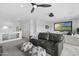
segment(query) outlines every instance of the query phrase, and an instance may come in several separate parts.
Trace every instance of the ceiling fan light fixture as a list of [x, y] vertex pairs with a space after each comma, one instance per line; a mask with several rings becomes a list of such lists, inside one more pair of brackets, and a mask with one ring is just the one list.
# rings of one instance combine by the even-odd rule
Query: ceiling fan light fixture
[[32, 7], [37, 8], [37, 6], [35, 5]]
[[50, 12], [49, 17], [53, 17], [54, 15], [55, 14], [51, 13]]

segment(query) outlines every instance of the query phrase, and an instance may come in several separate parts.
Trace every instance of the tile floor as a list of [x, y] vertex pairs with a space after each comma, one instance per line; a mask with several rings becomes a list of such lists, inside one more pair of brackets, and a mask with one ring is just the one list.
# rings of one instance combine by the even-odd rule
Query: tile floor
[[64, 46], [61, 56], [79, 56], [79, 46], [76, 46], [64, 43]]

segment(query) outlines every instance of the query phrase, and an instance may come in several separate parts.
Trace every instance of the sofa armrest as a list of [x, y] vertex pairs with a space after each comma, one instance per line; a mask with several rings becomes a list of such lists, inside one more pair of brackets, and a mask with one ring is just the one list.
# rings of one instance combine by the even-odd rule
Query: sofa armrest
[[62, 52], [63, 48], [63, 40], [60, 41], [55, 44], [55, 56], [60, 56]]
[[38, 46], [39, 44], [38, 40], [36, 39], [31, 39], [30, 41], [33, 45]]

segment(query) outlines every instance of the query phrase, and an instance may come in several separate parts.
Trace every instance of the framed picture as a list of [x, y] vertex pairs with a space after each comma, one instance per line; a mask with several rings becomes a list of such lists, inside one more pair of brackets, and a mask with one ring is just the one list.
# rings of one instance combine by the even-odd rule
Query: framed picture
[[49, 29], [49, 26], [47, 25], [45, 25], [45, 29]]

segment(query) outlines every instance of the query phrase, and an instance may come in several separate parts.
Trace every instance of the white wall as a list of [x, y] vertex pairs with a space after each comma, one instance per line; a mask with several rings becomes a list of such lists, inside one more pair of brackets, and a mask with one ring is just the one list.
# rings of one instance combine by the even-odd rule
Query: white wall
[[31, 19], [30, 22], [30, 35], [36, 34], [37, 30], [37, 26], [36, 28], [37, 24], [37, 21], [33, 19]]
[[[16, 31], [16, 26], [21, 25], [23, 33], [24, 38], [25, 37], [29, 37], [29, 35], [36, 34], [38, 34], [40, 32], [48, 32], [46, 31], [53, 32], [54, 30], [54, 23], [56, 22], [50, 21], [46, 21], [41, 19], [37, 20], [31, 19], [32, 20], [22, 21], [17, 22], [19, 21], [0, 21], [0, 32], [11, 32]], [[73, 24], [72, 23], [73, 27], [73, 32], [76, 32], [76, 29], [79, 28], [79, 18], [78, 17], [70, 19], [69, 21], [72, 20]], [[6, 25], [9, 27], [7, 30], [3, 30], [2, 27], [2, 26]], [[47, 30], [45, 29], [45, 25], [49, 25], [49, 29]], [[55, 21], [58, 22], [68, 21], [68, 20], [62, 20], [64, 21], [60, 20], [62, 21]]]
[[[52, 30], [51, 29], [51, 24], [53, 24], [49, 21], [42, 20], [38, 19], [39, 20], [30, 19], [32, 20], [28, 20], [14, 21], [6, 20], [8, 21], [3, 20], [5, 21], [0, 21], [0, 30], [1, 34], [3, 32], [15, 32], [16, 31], [16, 27], [19, 26], [21, 26], [22, 30], [22, 32], [23, 36], [28, 38], [30, 36], [28, 35], [37, 34], [40, 32], [44, 32]], [[45, 25], [49, 25], [50, 26], [49, 30], [47, 30], [45, 29]], [[2, 27], [4, 26], [9, 26], [7, 27], [9, 28], [4, 30]]]
[[[52, 26], [50, 25], [52, 25], [51, 21], [39, 20], [37, 22], [37, 30], [38, 34], [40, 32], [51, 32], [52, 30]], [[45, 29], [45, 25], [48, 25], [49, 27], [49, 29]]]
[[[51, 31], [53, 30], [52, 26], [52, 22], [39, 19], [32, 19], [30, 20], [24, 21], [20, 21], [20, 24], [22, 27], [23, 36], [25, 37], [29, 37], [31, 35], [36, 35], [40, 32], [44, 32]], [[49, 25], [49, 29], [47, 30], [45, 29], [45, 25]]]
[[29, 38], [30, 32], [30, 21], [28, 20], [24, 21], [19, 21], [19, 23], [22, 29], [22, 36], [25, 37]]
[[[30, 33], [30, 21], [29, 20], [25, 21], [19, 21], [15, 20], [17, 21], [10, 20], [4, 21], [6, 20], [0, 20], [0, 33], [13, 32], [17, 31], [16, 30], [16, 27], [19, 26], [21, 26], [22, 30], [22, 35], [25, 37], [29, 37]], [[3, 26], [8, 26], [8, 29], [3, 29]]]
[[[30, 23], [30, 35], [36, 35], [40, 32], [51, 32], [53, 30], [52, 25], [53, 24], [49, 21], [41, 20], [42, 19], [37, 20], [33, 20], [33, 18]], [[47, 29], [49, 30], [45, 29], [45, 25], [48, 25], [49, 27], [49, 29]]]
[[[56, 22], [50, 21], [46, 21], [41, 19], [37, 20], [31, 19], [32, 20], [21, 21], [17, 22], [19, 21], [0, 21], [0, 32], [11, 32], [16, 31], [16, 26], [21, 25], [21, 26], [23, 33], [24, 38], [25, 37], [29, 37], [29, 35], [36, 34], [38, 34], [40, 32], [48, 32], [46, 31], [53, 32], [54, 30], [54, 23]], [[78, 17], [70, 19], [69, 21], [72, 20], [73, 24], [72, 23], [73, 27], [73, 31], [76, 32], [76, 29], [79, 28], [79, 18]], [[6, 29], [8, 30], [4, 30], [3, 31], [2, 26], [6, 25], [10, 28]], [[49, 29], [47, 30], [45, 29], [45, 25], [49, 25]], [[68, 21], [68, 20], [62, 20], [64, 21], [60, 20], [62, 21], [55, 21], [58, 22]]]
[[79, 18], [73, 18], [72, 23], [73, 21], [72, 25], [73, 29], [72, 27], [74, 33], [75, 31], [76, 33], [76, 29], [79, 28]]
[[[8, 20], [7, 21], [3, 20], [0, 20], [0, 33], [7, 32], [15, 32], [16, 31], [16, 27], [18, 24], [18, 22], [16, 21], [17, 22]], [[3, 29], [3, 26], [8, 26], [8, 28], [7, 29]]]

